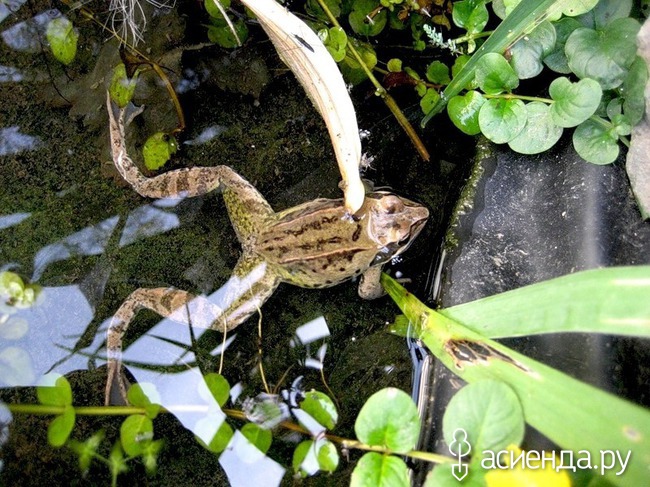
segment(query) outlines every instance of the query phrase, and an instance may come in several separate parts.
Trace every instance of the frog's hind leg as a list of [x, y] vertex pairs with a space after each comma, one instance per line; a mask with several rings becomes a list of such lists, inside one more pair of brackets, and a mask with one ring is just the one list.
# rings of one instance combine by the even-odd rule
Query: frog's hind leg
[[113, 162], [123, 178], [142, 196], [152, 198], [175, 198], [199, 196], [222, 187], [224, 197], [231, 221], [242, 244], [258, 231], [266, 219], [273, 215], [273, 210], [263, 196], [247, 181], [228, 166], [201, 167], [185, 168], [172, 171], [150, 178], [144, 176], [128, 154], [126, 148], [125, 128], [128, 123], [124, 109], [116, 110], [107, 93], [107, 108], [109, 115], [109, 129]]
[[182, 290], [171, 288], [140, 288], [131, 293], [114, 315], [107, 332], [107, 361], [108, 375], [105, 394], [105, 403], [109, 405], [112, 391], [116, 386], [122, 399], [126, 402], [126, 383], [121, 371], [122, 341], [129, 324], [140, 309], [146, 308], [180, 323], [199, 328], [212, 329], [224, 332], [235, 328], [258, 310], [278, 286], [279, 280], [267, 267], [266, 263], [258, 257], [244, 253], [233, 272], [233, 277], [217, 292], [224, 295], [219, 297], [225, 302], [224, 309], [206, 297], [198, 296]]

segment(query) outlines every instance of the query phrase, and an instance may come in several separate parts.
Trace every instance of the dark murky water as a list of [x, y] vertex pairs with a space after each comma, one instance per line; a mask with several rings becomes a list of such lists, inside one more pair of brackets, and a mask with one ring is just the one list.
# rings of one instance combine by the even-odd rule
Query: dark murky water
[[[17, 2], [0, 5], [0, 270], [10, 270], [43, 289], [35, 306], [0, 314], [0, 322], [19, 322], [0, 338], [0, 398], [7, 403], [36, 403], [33, 386], [49, 370], [66, 375], [73, 385], [74, 405], [103, 405], [106, 326], [121, 303], [136, 288], [171, 286], [212, 296], [227, 281], [240, 251], [219, 194], [180, 201], [147, 201], [122, 182], [110, 163], [104, 93], [113, 67], [118, 61], [117, 43], [93, 23], [70, 14], [81, 34], [76, 62], [64, 68], [42, 46], [46, 21], [67, 11], [66, 6]], [[168, 169], [197, 165], [229, 164], [255, 185], [278, 210], [318, 197], [339, 197], [337, 170], [322, 121], [259, 29], [236, 55], [217, 48], [187, 44], [184, 20], [172, 12], [153, 18], [147, 42], [150, 57], [170, 69], [168, 73], [180, 96], [188, 121], [181, 152]], [[362, 303], [352, 282], [331, 289], [312, 291], [282, 285], [263, 308], [261, 347], [267, 381], [275, 390], [288, 389], [299, 376], [302, 389], [325, 389], [320, 376], [321, 368], [340, 405], [341, 427], [335, 433], [351, 437], [354, 416], [370, 393], [389, 385], [410, 389], [411, 365], [405, 341], [383, 331], [398, 309], [387, 299]], [[155, 436], [167, 440], [156, 475], [147, 482], [158, 485], [218, 485], [229, 480], [238, 485], [236, 471], [254, 472], [236, 449], [219, 458], [205, 450], [192, 438], [201, 415], [190, 410], [207, 405], [197, 391], [202, 374], [219, 370], [222, 334], [193, 330], [142, 311], [127, 331], [124, 356], [129, 372], [140, 382], [154, 382], [165, 406], [177, 412], [155, 420]], [[366, 87], [354, 91], [362, 128], [371, 131], [365, 148], [377, 158], [367, 177], [426, 204], [433, 212], [428, 228], [395, 268], [414, 281], [413, 288], [424, 290], [431, 254], [437, 249], [445, 218], [443, 210], [454, 202], [440, 190], [461, 181], [454, 166], [419, 162], [397, 125]], [[42, 483], [92, 485], [108, 483], [108, 469], [95, 464], [86, 480], [80, 480], [76, 457], [68, 450], [50, 448], [46, 436], [48, 418], [17, 414], [2, 438], [1, 484]], [[259, 366], [256, 317], [228, 336], [223, 373], [233, 386], [233, 406], [264, 391]], [[128, 133], [133, 154], [137, 154], [149, 133], [173, 129], [176, 121], [170, 98], [153, 72], [141, 78], [134, 102], [147, 105]], [[278, 434], [269, 457], [257, 462], [266, 486], [290, 477], [291, 451], [300, 438]], [[107, 431], [106, 453], [117, 436], [120, 418], [78, 418], [72, 437], [83, 440], [102, 427]], [[120, 477], [124, 485], [147, 483], [142, 466]], [[426, 141], [433, 153], [443, 156], [445, 135]], [[339, 466], [341, 478], [348, 479], [350, 465]]]

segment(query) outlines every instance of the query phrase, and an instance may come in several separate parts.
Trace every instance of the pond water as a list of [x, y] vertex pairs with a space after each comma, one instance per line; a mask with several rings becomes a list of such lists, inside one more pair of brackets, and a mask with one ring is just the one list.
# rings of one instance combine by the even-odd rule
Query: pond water
[[[0, 99], [0, 271], [11, 271], [43, 289], [33, 306], [3, 311], [0, 321], [14, 323], [0, 339], [0, 399], [7, 403], [37, 403], [33, 386], [48, 372], [64, 373], [73, 386], [74, 406], [103, 405], [106, 374], [105, 330], [122, 301], [138, 287], [175, 287], [208, 296], [219, 294], [241, 252], [219, 193], [185, 200], [146, 200], [121, 180], [110, 161], [105, 91], [119, 58], [117, 42], [98, 26], [59, 4], [11, 2], [0, 4]], [[387, 297], [371, 303], [358, 298], [355, 282], [328, 289], [311, 291], [282, 284], [262, 309], [260, 339], [257, 315], [228, 335], [224, 355], [221, 333], [188, 328], [146, 311], [139, 313], [126, 334], [124, 360], [132, 379], [155, 384], [162, 404], [173, 412], [155, 419], [155, 437], [166, 440], [155, 475], [148, 478], [140, 464], [120, 476], [120, 484], [187, 485], [255, 484], [268, 485], [291, 482], [291, 451], [303, 437], [279, 431], [269, 456], [251, 458], [240, 436], [226, 455], [217, 456], [202, 448], [193, 437], [207, 435], [202, 418], [215, 407], [199, 390], [203, 374], [220, 370], [232, 385], [230, 406], [240, 410], [245, 399], [266, 392], [259, 365], [261, 358], [270, 392], [332, 389], [342, 418], [335, 433], [353, 438], [353, 419], [367, 397], [384, 386], [394, 386], [410, 391], [412, 366], [406, 342], [384, 331], [398, 310]], [[251, 181], [277, 211], [319, 197], [340, 197], [339, 177], [323, 122], [259, 28], [253, 27], [250, 41], [234, 53], [212, 46], [177, 12], [166, 9], [152, 18], [146, 40], [147, 54], [165, 68], [188, 118], [179, 153], [165, 170], [191, 166], [227, 164]], [[425, 204], [431, 211], [430, 221], [416, 243], [389, 271], [411, 279], [410, 289], [424, 297], [431, 264], [466, 167], [440, 162], [452, 147], [443, 129], [425, 139], [437, 162], [428, 164], [418, 159], [398, 125], [366, 86], [353, 91], [362, 129], [370, 133], [363, 148], [376, 158], [365, 177]], [[74, 452], [47, 446], [48, 417], [16, 414], [10, 421], [4, 409], [0, 483], [21, 485], [25, 482], [105, 486], [111, 478], [105, 465], [95, 463], [82, 481]], [[147, 107], [127, 130], [129, 146], [137, 161], [144, 141], [152, 132], [173, 130], [177, 122], [173, 105], [158, 76], [151, 72], [141, 75], [134, 102]], [[46, 22], [62, 15], [70, 16], [81, 34], [75, 62], [63, 67], [43, 46]], [[119, 433], [121, 417], [78, 417], [72, 437], [83, 441], [101, 428], [107, 432], [101, 451], [106, 456]], [[336, 478], [345, 484], [352, 464], [343, 461]]]

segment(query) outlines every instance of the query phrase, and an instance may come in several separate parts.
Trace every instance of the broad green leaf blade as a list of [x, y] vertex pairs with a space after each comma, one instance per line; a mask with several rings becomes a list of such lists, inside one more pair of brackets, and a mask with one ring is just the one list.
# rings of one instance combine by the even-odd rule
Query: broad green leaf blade
[[508, 142], [509, 147], [515, 151], [522, 154], [535, 154], [543, 152], [552, 147], [560, 138], [563, 132], [562, 128], [554, 123], [550, 111], [550, 106], [545, 103], [539, 102], [530, 102], [525, 105], [527, 114], [525, 127], [517, 136]]
[[243, 435], [247, 438], [247, 440], [263, 453], [266, 453], [270, 447], [272, 442], [272, 434], [270, 430], [261, 427], [253, 423], [246, 423], [240, 430]]
[[440, 102], [433, 109], [421, 122], [421, 126], [425, 126], [432, 117], [441, 111], [451, 98], [459, 94], [474, 77], [476, 68], [481, 58], [488, 53], [503, 53], [507, 48], [515, 43], [528, 32], [532, 30], [541, 20], [546, 18], [556, 5], [561, 5], [563, 0], [523, 0], [499, 26], [464, 66], [442, 93]]
[[554, 26], [548, 21], [543, 22], [529, 34], [521, 39], [510, 49], [511, 57], [510, 63], [519, 79], [528, 79], [536, 76], [541, 73], [543, 68], [542, 59], [552, 52], [556, 42], [556, 32]]
[[482, 57], [476, 68], [476, 80], [481, 90], [488, 94], [498, 94], [511, 91], [517, 87], [519, 83], [519, 79], [517, 75], [506, 59], [501, 55], [497, 53], [489, 53]]
[[69, 65], [74, 59], [76, 55], [79, 35], [70, 20], [65, 17], [58, 17], [53, 19], [48, 23], [46, 31], [46, 37], [50, 45], [51, 51], [56, 59], [65, 65]]
[[618, 137], [611, 129], [598, 121], [590, 118], [578, 126], [574, 132], [572, 138], [574, 147], [577, 153], [584, 159], [589, 162], [600, 165], [610, 164], [616, 160], [619, 154]]
[[483, 457], [481, 452], [488, 451], [496, 452], [506, 449], [510, 444], [519, 445], [523, 439], [525, 423], [521, 406], [518, 397], [510, 387], [502, 382], [494, 380], [483, 380], [465, 386], [453, 396], [444, 414], [443, 421], [443, 433], [445, 441], [454, 452], [458, 452], [454, 445], [461, 449], [461, 454], [465, 452], [458, 433], [460, 428], [465, 436], [463, 441], [468, 441], [472, 449], [472, 463]]
[[414, 448], [418, 439], [420, 430], [420, 422], [416, 406], [410, 396], [403, 391], [395, 388], [385, 388], [372, 395], [366, 402], [360, 411], [355, 423], [355, 433], [360, 441], [369, 445], [385, 447], [396, 453], [405, 453]]
[[171, 157], [177, 150], [177, 142], [174, 137], [162, 132], [157, 132], [148, 138], [143, 147], [143, 154], [145, 166], [150, 170], [156, 170], [164, 166]]
[[150, 383], [137, 383], [130, 386], [127, 395], [128, 402], [134, 406], [145, 408], [145, 415], [151, 419], [155, 419], [159, 412], [162, 406], [160, 404], [161, 401], [160, 396], [154, 384]]
[[594, 9], [589, 12], [588, 14], [581, 17], [581, 21], [586, 24], [591, 24], [590, 27], [601, 29], [615, 20], [621, 18], [629, 17], [632, 7], [633, 0], [600, 0]]
[[574, 30], [583, 26], [576, 20], [569, 17], [565, 17], [554, 23], [556, 34], [556, 42], [554, 48], [544, 57], [543, 61], [549, 69], [562, 74], [570, 74], [571, 70], [568, 64], [565, 53], [565, 47], [566, 41], [570, 35]]
[[603, 90], [612, 89], [621, 85], [627, 74], [627, 70], [635, 59], [636, 53], [636, 37], [641, 25], [633, 18], [624, 18], [616, 20], [605, 27], [603, 31], [598, 31], [586, 28], [580, 28], [573, 31], [566, 42], [565, 51], [570, 69], [581, 79], [592, 78], [599, 82]]
[[210, 402], [211, 399], [215, 399], [221, 408], [223, 407], [227, 401], [230, 395], [230, 386], [227, 380], [222, 375], [215, 373], [208, 373], [203, 377], [203, 381], [199, 386], [199, 395], [207, 401]]
[[569, 332], [594, 333], [650, 337], [650, 266], [616, 267], [582, 271], [456, 306], [441, 310], [440, 313], [487, 337], [500, 338], [546, 333]]
[[120, 63], [113, 69], [113, 76], [109, 88], [109, 92], [112, 100], [121, 108], [126, 107], [133, 97], [137, 84], [137, 80], [139, 76], [139, 70], [136, 70], [134, 75], [131, 79], [127, 77], [126, 68], [124, 64]]
[[440, 97], [437, 91], [432, 88], [426, 90], [424, 95], [420, 101], [420, 106], [423, 112], [424, 113], [428, 113], [438, 101]]
[[463, 96], [456, 96], [451, 99], [447, 107], [448, 115], [455, 126], [468, 135], [475, 135], [481, 132], [478, 119], [480, 109], [486, 100], [478, 91], [469, 91]]
[[597, 389], [516, 352], [471, 330], [435, 311], [429, 309], [390, 277], [383, 274], [382, 284], [410, 321], [411, 332], [423, 341], [434, 355], [449, 369], [468, 383], [489, 379], [496, 379], [507, 383], [517, 394], [527, 422], [562, 448], [577, 451], [587, 450], [593, 458], [600, 458], [600, 450], [620, 451], [624, 455], [632, 451], [625, 473], [618, 477], [613, 469], [605, 472], [604, 477], [617, 486], [642, 485], [647, 477], [647, 466], [650, 462], [650, 411]]
[[305, 394], [305, 398], [300, 404], [300, 408], [307, 413], [322, 426], [329, 430], [333, 430], [338, 420], [338, 413], [335, 404], [328, 396], [321, 392], [312, 390]]
[[[353, 7], [348, 17], [348, 20], [354, 32], [362, 36], [376, 36], [384, 29], [388, 18], [387, 11], [383, 9], [377, 13], [377, 2], [374, 0], [358, 0], [353, 3]], [[372, 20], [369, 20], [369, 14], [374, 13]]]
[[551, 106], [551, 117], [556, 125], [567, 128], [576, 126], [583, 122], [595, 113], [600, 103], [602, 96], [602, 90], [599, 84], [594, 80], [587, 78], [574, 83], [565, 77], [561, 77], [554, 80], [549, 87], [549, 93], [554, 102]]
[[452, 18], [455, 25], [464, 29], [470, 34], [474, 34], [482, 32], [489, 18], [488, 11], [485, 5], [485, 0], [463, 0], [454, 3], [452, 14]]
[[327, 472], [331, 472], [335, 471], [339, 463], [339, 457], [338, 452], [334, 444], [327, 440], [319, 440], [319, 444], [317, 457], [320, 470]]
[[524, 129], [527, 119], [527, 111], [524, 102], [518, 99], [507, 99], [497, 98], [487, 100], [480, 109], [478, 119], [481, 130], [484, 135], [493, 142], [499, 144], [508, 142], [515, 138]]
[[120, 429], [120, 438], [123, 450], [129, 457], [134, 457], [142, 453], [145, 445], [153, 440], [153, 423], [151, 419], [142, 414], [134, 414], [126, 418], [123, 422]]
[[44, 375], [36, 389], [38, 399], [41, 404], [52, 406], [66, 406], [72, 404], [72, 394], [71, 387], [67, 379], [61, 375], [53, 372]]
[[647, 66], [644, 60], [638, 56], [632, 64], [628, 73], [623, 83], [623, 113], [627, 116], [630, 123], [634, 126], [641, 121], [645, 112], [645, 100], [644, 93], [645, 87], [648, 81], [648, 71]]
[[391, 455], [383, 455], [374, 452], [370, 452], [363, 455], [357, 464], [352, 474], [350, 481], [350, 487], [410, 487], [407, 465], [399, 458]]
[[48, 443], [55, 447], [60, 447], [65, 444], [74, 427], [76, 414], [74, 408], [70, 405], [66, 405], [63, 413], [55, 417], [50, 424], [48, 428]]

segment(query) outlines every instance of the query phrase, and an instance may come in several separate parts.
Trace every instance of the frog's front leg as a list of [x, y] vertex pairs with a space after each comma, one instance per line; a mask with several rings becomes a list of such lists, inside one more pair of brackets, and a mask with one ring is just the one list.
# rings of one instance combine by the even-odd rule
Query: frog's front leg
[[126, 384], [121, 369], [122, 341], [128, 326], [137, 312], [143, 308], [149, 309], [164, 317], [167, 317], [177, 322], [199, 328], [212, 329], [224, 332], [233, 329], [242, 323], [260, 308], [278, 286], [279, 280], [274, 273], [267, 269], [265, 262], [252, 255], [244, 254], [233, 271], [233, 277], [224, 285], [222, 299], [225, 303], [225, 309], [213, 303], [208, 298], [172, 288], [140, 288], [131, 293], [114, 315], [107, 332], [107, 363], [108, 375], [105, 394], [105, 404], [109, 405], [112, 391], [116, 386], [122, 399], [126, 402]]
[[361, 298], [370, 300], [379, 298], [386, 294], [386, 293], [381, 285], [380, 280], [383, 265], [377, 265], [367, 269], [361, 276], [358, 288], [358, 293]]

